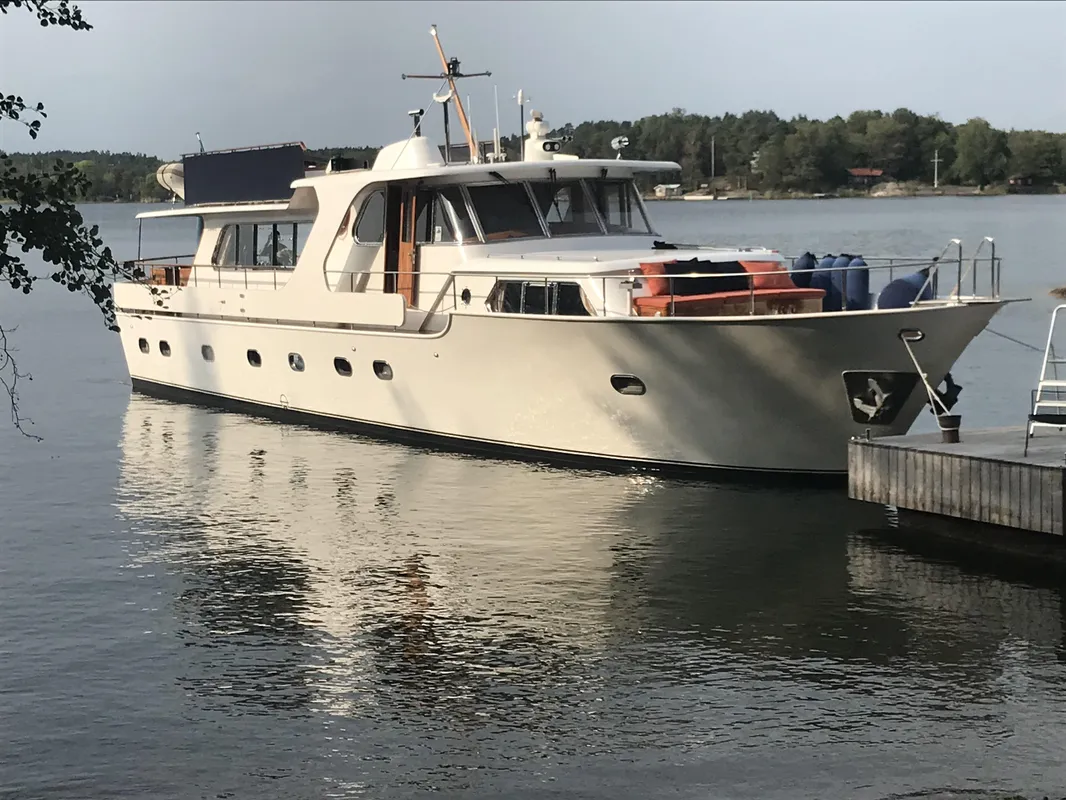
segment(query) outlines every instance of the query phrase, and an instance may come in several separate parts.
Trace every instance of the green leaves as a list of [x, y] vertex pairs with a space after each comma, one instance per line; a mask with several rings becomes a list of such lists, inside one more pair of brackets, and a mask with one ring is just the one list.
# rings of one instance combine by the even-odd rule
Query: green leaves
[[[0, 281], [23, 294], [30, 293], [39, 279], [48, 278], [74, 292], [84, 292], [99, 308], [109, 329], [118, 331], [111, 285], [114, 279], [128, 272], [113, 257], [109, 248], [103, 245], [96, 226], [87, 229], [74, 201], [91, 185], [86, 176], [72, 164], [57, 159], [48, 170], [17, 171], [6, 153], [0, 152], [0, 197], [11, 204], [0, 205]], [[78, 31], [92, 28], [82, 17], [81, 11], [66, 0], [47, 2], [43, 0], [0, 0], [0, 13], [22, 9], [34, 13], [43, 27], [62, 26]], [[21, 432], [29, 420], [20, 414], [17, 387], [19, 380], [30, 377], [21, 372], [8, 345], [8, 332], [0, 325], [0, 385], [8, 396], [13, 423]], [[21, 95], [0, 93], [0, 122], [6, 119], [25, 124], [31, 139], [36, 139], [45, 115], [43, 103], [29, 104]], [[44, 275], [32, 272], [23, 255], [38, 251], [46, 267]]]

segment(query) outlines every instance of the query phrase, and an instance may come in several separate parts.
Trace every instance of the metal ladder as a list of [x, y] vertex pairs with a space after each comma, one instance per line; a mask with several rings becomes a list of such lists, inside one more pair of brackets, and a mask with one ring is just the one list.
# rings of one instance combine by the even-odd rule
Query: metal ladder
[[[1035, 390], [1032, 395], [1031, 415], [1043, 413], [1060, 416], [1066, 414], [1066, 358], [1057, 355], [1055, 344], [1055, 336], [1059, 313], [1066, 309], [1066, 304], [1060, 304], [1053, 310], [1039, 379]], [[1027, 437], [1031, 437], [1035, 427], [1063, 427], [1061, 423], [1033, 421], [1028, 422]], [[1066, 342], [1059, 350], [1066, 355]], [[1060, 375], [1060, 366], [1063, 368]]]

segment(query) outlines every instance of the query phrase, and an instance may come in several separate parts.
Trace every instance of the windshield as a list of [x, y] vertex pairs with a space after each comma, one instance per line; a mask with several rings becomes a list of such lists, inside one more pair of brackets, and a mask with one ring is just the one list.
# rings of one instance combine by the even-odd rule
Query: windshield
[[595, 210], [580, 180], [568, 180], [552, 182], [534, 182], [530, 184], [539, 207], [547, 223], [552, 236], [583, 234], [602, 234]]
[[[486, 243], [511, 238], [544, 237], [540, 216], [544, 219], [551, 235], [653, 234], [644, 215], [633, 181], [620, 179], [563, 179], [467, 186], [473, 210], [479, 219]], [[530, 190], [537, 206], [530, 202]], [[456, 202], [456, 211], [462, 206]]]
[[469, 195], [474, 209], [480, 221], [486, 241], [525, 237], [539, 237], [544, 235], [536, 213], [523, 183], [508, 183], [468, 187]]
[[628, 233], [647, 234], [652, 232], [643, 214], [632, 182], [627, 180], [591, 180], [588, 184], [595, 198], [596, 205], [606, 225], [608, 233]]

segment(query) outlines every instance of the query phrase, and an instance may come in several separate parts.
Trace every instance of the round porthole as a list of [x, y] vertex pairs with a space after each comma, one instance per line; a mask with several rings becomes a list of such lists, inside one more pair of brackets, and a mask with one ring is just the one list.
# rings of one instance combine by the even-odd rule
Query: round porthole
[[215, 358], [213, 348], [209, 345], [204, 344], [201, 348], [201, 353], [204, 360], [209, 362], [213, 362]]
[[290, 353], [288, 356], [288, 362], [290, 367], [293, 371], [302, 372], [305, 368], [304, 360], [300, 354], [296, 353]]
[[254, 367], [261, 367], [262, 362], [260, 354], [255, 350], [247, 350], [247, 359], [250, 365]]
[[644, 395], [646, 392], [646, 386], [640, 379], [632, 375], [619, 374], [612, 376], [610, 380], [613, 388], [619, 393], [625, 395]]
[[168, 357], [171, 355], [171, 349], [169, 343], [162, 339], [159, 343], [159, 348], [160, 352], [163, 356]]
[[138, 341], [138, 345], [141, 352], [145, 354], [150, 353], [150, 347], [148, 341], [144, 338], [140, 338]]
[[472, 296], [470, 291], [468, 288], [464, 288], [461, 293], [461, 299], [464, 304], [468, 305], [471, 301]]
[[393, 372], [391, 367], [386, 361], [373, 361], [373, 369], [375, 374], [379, 379], [386, 380], [391, 380], [393, 377]]

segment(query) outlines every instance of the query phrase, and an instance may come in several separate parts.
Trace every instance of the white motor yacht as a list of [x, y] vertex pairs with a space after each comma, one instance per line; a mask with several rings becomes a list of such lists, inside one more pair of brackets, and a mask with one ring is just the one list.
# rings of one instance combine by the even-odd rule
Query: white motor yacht
[[442, 105], [457, 107], [468, 156], [457, 163], [450, 141], [440, 148], [424, 135], [420, 112], [408, 137], [382, 148], [371, 165], [335, 159], [321, 169], [308, 164], [302, 143], [190, 154], [159, 176], [185, 205], [141, 214], [138, 218], [198, 218], [201, 232], [194, 256], [137, 260], [146, 278], [115, 285], [122, 344], [135, 391], [446, 448], [602, 466], [799, 473], [843, 473], [850, 436], [904, 434], [929, 402], [939, 402], [933, 394], [961, 354], [1007, 300], [1000, 299], [1000, 260], [986, 239], [969, 260], [956, 239], [936, 258], [826, 258], [820, 267], [761, 246], [699, 246], [663, 241], [637, 187], [642, 175], [680, 170], [674, 162], [566, 157], [540, 113], [531, 113], [521, 160], [509, 161], [476, 143], [454, 86], [458, 74], [440, 55], [451, 90]]

